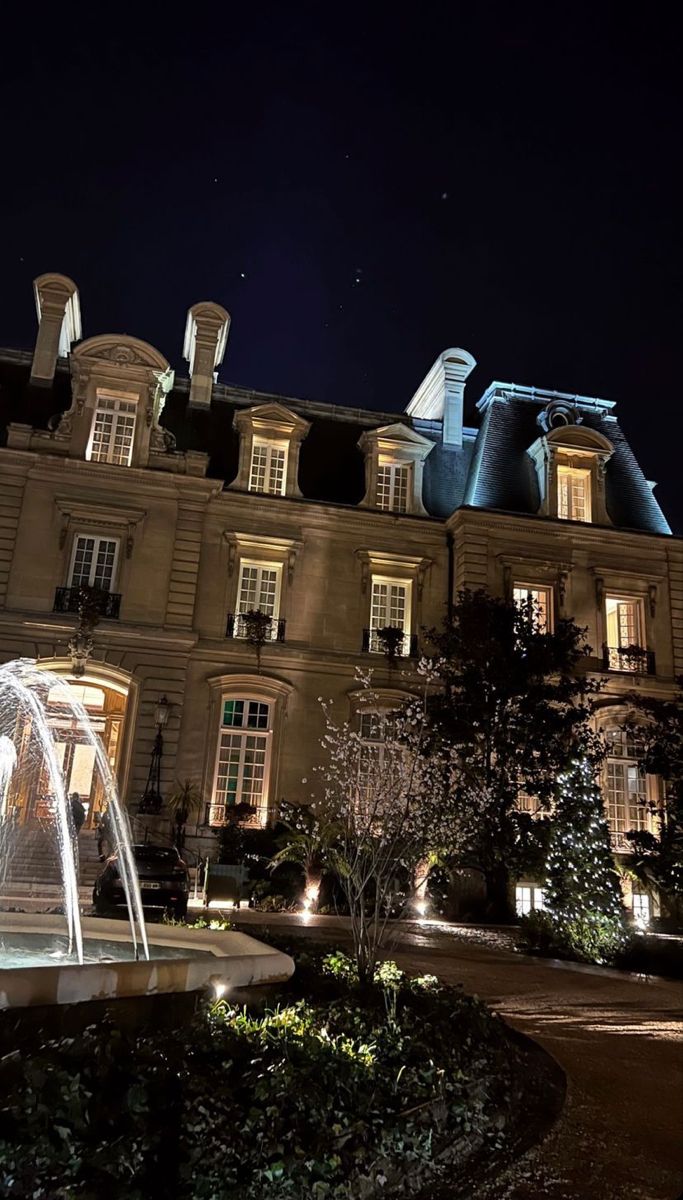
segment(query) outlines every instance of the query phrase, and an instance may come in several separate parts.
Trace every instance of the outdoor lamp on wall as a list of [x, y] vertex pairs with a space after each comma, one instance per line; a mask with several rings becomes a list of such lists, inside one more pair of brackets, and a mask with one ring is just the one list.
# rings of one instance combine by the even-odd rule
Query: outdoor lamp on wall
[[158, 701], [154, 709], [154, 720], [156, 727], [156, 734], [153, 746], [149, 772], [144, 792], [139, 805], [139, 812], [153, 814], [159, 813], [162, 807], [163, 799], [160, 788], [161, 764], [163, 753], [163, 730], [166, 726], [169, 718], [171, 705], [164, 694]]

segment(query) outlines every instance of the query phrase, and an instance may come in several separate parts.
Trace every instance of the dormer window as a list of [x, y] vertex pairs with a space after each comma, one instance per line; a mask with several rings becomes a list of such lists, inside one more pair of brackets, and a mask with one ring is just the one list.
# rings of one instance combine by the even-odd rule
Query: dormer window
[[588, 426], [570, 406], [550, 405], [539, 415], [538, 423], [544, 431], [529, 448], [527, 452], [535, 467], [539, 493], [539, 514], [563, 520], [606, 525], [610, 523], [605, 496], [605, 471], [614, 449], [611, 443], [601, 432]]
[[377, 476], [377, 506], [384, 511], [400, 512], [404, 513], [408, 511], [408, 499], [411, 468], [407, 465], [401, 465], [384, 456], [380, 455]]
[[254, 437], [253, 441], [249, 485], [249, 490], [269, 494], [281, 495], [285, 494], [288, 450], [288, 442], [271, 441]]
[[119, 395], [98, 391], [90, 439], [86, 455], [87, 459], [94, 462], [104, 462], [114, 465], [130, 466], [133, 449], [137, 408], [136, 400]]
[[580, 469], [564, 465], [560, 463], [557, 468], [558, 505], [557, 516], [562, 519], [586, 522], [591, 521], [591, 473], [589, 469]]
[[422, 483], [425, 460], [433, 448], [434, 443], [407, 426], [400, 423], [364, 432], [357, 444], [365, 456], [366, 490], [362, 505], [369, 507], [375, 507], [385, 512], [418, 514], [424, 515], [426, 511], [422, 499]]
[[237, 476], [229, 483], [231, 488], [274, 496], [301, 496], [298, 484], [298, 469], [300, 445], [310, 429], [310, 423], [280, 404], [274, 402], [236, 411], [233, 422], [240, 435], [240, 450]]

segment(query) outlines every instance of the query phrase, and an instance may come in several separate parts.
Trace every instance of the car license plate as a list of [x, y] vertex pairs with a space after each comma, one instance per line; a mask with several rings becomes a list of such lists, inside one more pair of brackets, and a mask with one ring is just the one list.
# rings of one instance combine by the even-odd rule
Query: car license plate
[[157, 890], [161, 888], [161, 884], [159, 882], [151, 881], [141, 881], [141, 886], [143, 890], [150, 890], [155, 889]]

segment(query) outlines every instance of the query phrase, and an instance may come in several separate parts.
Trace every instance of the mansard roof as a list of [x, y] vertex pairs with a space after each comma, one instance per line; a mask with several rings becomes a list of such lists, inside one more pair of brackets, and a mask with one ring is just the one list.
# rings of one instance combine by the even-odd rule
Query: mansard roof
[[[364, 462], [358, 443], [363, 433], [399, 424], [433, 444], [424, 466], [423, 500], [428, 516], [444, 519], [461, 505], [532, 515], [539, 510], [538, 480], [527, 450], [542, 433], [538, 418], [550, 403], [565, 402], [579, 414], [584, 432], [594, 431], [596, 444], [608, 443], [615, 448], [606, 465], [606, 502], [614, 526], [653, 533], [670, 533], [669, 526], [616, 419], [611, 402], [493, 382], [478, 403], [478, 429], [464, 427], [462, 446], [443, 444], [441, 420], [415, 417], [403, 412], [378, 412], [333, 406], [215, 383], [210, 408], [203, 410], [189, 408], [189, 380], [177, 379], [167, 398], [160, 422], [175, 436], [178, 450], [198, 450], [209, 454], [208, 476], [230, 483], [238, 472], [239, 435], [234, 426], [234, 415], [261, 405], [280, 406], [311, 424], [300, 449], [299, 484], [304, 500], [356, 506], [365, 494]], [[60, 360], [51, 386], [30, 385], [31, 353], [0, 350], [0, 444], [5, 444], [7, 423], [20, 422], [45, 429], [51, 416], [70, 408], [71, 386], [67, 360]]]

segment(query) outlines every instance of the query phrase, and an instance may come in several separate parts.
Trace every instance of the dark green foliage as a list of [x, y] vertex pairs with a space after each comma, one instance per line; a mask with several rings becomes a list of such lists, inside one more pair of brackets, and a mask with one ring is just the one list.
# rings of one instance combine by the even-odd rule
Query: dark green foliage
[[478, 1003], [428, 977], [407, 982], [391, 963], [379, 968], [377, 983], [361, 990], [340, 957], [325, 976], [319, 954], [305, 955], [289, 993], [273, 1011], [259, 1015], [221, 1001], [185, 1030], [132, 1037], [105, 1025], [91, 1026], [82, 1035], [44, 1044], [36, 1054], [2, 1064], [3, 1122], [0, 1144], [0, 1196], [80, 1200], [115, 1197], [138, 1200], [156, 1196], [186, 1196], [195, 1200], [303, 1200], [322, 1197], [351, 1200], [387, 1193], [405, 1170], [432, 1163], [439, 1145], [471, 1133], [491, 1148], [501, 1144], [501, 1122], [519, 1067], [517, 1050], [509, 1044], [503, 1024]]
[[627, 699], [639, 718], [626, 726], [630, 738], [636, 745], [643, 772], [659, 776], [665, 782], [664, 811], [656, 813], [655, 832], [631, 831], [626, 836], [634, 850], [626, 865], [646, 888], [659, 888], [663, 909], [676, 927], [683, 926], [683, 676], [677, 680], [679, 691], [672, 701], [664, 701], [634, 694]]
[[486, 877], [491, 916], [501, 920], [510, 916], [508, 895], [511, 865], [519, 851], [519, 824], [514, 813], [520, 792], [535, 796], [541, 810], [548, 805], [557, 775], [564, 767], [579, 736], [583, 738], [595, 689], [582, 668], [589, 651], [583, 631], [571, 621], [558, 620], [552, 633], [543, 632], [531, 607], [522, 608], [481, 591], [461, 591], [443, 629], [430, 631], [444, 692], [432, 700], [431, 713], [439, 737], [456, 749], [457, 763], [453, 782], [455, 809], [462, 816], [453, 838], [455, 854], [451, 864], [481, 869]]

